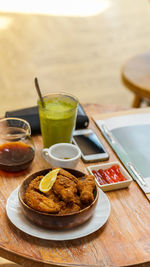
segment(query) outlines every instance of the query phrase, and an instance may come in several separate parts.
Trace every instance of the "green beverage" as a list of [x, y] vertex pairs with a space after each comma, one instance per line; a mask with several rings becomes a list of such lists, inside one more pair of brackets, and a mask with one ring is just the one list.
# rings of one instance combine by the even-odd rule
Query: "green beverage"
[[44, 108], [42, 105], [41, 101], [38, 101], [39, 113], [41, 130], [43, 141], [44, 147], [47, 148], [54, 144], [59, 143], [68, 143], [70, 142], [72, 138], [72, 134], [75, 126], [77, 109], [78, 102], [77, 99], [70, 95], [60, 94], [51, 94], [49, 95], [48, 95], [43, 98], [44, 102]]

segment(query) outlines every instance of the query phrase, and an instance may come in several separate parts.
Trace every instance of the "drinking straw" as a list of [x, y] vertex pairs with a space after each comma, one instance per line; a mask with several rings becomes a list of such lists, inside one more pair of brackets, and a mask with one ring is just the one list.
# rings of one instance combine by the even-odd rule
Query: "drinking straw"
[[42, 106], [44, 109], [45, 106], [41, 92], [38, 81], [37, 77], [35, 77], [35, 81], [34, 79], [36, 89], [39, 97], [41, 101]]

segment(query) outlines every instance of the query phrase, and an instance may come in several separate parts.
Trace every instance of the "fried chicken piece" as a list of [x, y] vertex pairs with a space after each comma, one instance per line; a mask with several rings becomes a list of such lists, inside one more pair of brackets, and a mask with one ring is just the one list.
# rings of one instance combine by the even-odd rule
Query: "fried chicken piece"
[[47, 198], [52, 200], [56, 203], [58, 203], [60, 201], [60, 197], [59, 199], [58, 195], [55, 194], [53, 190], [54, 189], [51, 189], [46, 193], [43, 194], [46, 195]]
[[76, 212], [80, 210], [80, 206], [76, 205], [78, 204], [73, 203], [69, 203], [69, 204], [64, 205], [60, 211], [59, 210], [59, 215], [65, 215], [70, 214]]
[[74, 197], [73, 201], [74, 200], [73, 202], [79, 206], [81, 207], [82, 205], [82, 201], [81, 203], [80, 196], [76, 194], [75, 193]]
[[78, 182], [78, 178], [77, 178], [73, 175], [67, 171], [63, 169], [60, 169], [59, 172], [59, 174], [68, 178], [76, 183]]
[[38, 211], [49, 213], [58, 213], [60, 211], [61, 207], [61, 205], [60, 204], [55, 202], [51, 199], [48, 198], [42, 194], [36, 191], [32, 190], [31, 190], [28, 188], [24, 196], [24, 200], [27, 205], [34, 209]]
[[90, 175], [88, 176], [86, 176], [84, 180], [78, 180], [78, 182], [77, 187], [80, 193], [80, 198], [82, 203], [87, 205], [88, 204], [92, 203], [94, 199], [93, 192], [93, 191], [95, 187], [95, 183], [94, 176]]
[[57, 197], [51, 189], [49, 192], [48, 197], [47, 197], [42, 193], [39, 190], [39, 186], [40, 182], [43, 177], [44, 176], [37, 176], [36, 178], [31, 181], [28, 187], [24, 196], [24, 200], [27, 205], [34, 209], [42, 212], [51, 213], [58, 213], [61, 208], [61, 203], [58, 202], [60, 201], [58, 195]]
[[32, 180], [28, 186], [28, 190], [35, 190], [39, 191], [39, 186], [40, 182], [43, 177], [44, 176], [37, 176], [36, 178]]
[[75, 195], [77, 192], [77, 186], [76, 182], [75, 182], [67, 177], [62, 175], [58, 175], [56, 180], [53, 186], [53, 190], [63, 201], [67, 203], [70, 202], [74, 202], [75, 200]]

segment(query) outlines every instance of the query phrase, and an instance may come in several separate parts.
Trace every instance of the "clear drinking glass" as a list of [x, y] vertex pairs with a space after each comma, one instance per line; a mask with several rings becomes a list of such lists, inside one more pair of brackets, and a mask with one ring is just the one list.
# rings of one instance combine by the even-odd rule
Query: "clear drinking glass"
[[53, 93], [47, 95], [43, 97], [44, 107], [39, 99], [38, 103], [41, 131], [43, 140], [44, 148], [48, 148], [52, 145], [58, 143], [67, 143], [71, 142], [72, 138], [73, 131], [75, 126], [76, 120], [78, 102], [77, 98], [71, 95], [63, 93]]
[[5, 118], [1, 120], [0, 121], [0, 169], [5, 171], [12, 172], [16, 172], [21, 171], [29, 167], [34, 158], [35, 152], [33, 142], [31, 136], [31, 131], [30, 126], [28, 122], [22, 119], [16, 118]]

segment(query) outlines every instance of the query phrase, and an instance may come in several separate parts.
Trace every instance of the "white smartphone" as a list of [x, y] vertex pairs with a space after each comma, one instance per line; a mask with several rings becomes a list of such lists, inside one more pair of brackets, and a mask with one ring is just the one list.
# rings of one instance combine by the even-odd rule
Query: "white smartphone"
[[106, 150], [95, 133], [90, 129], [85, 129], [83, 130], [78, 130], [74, 131], [73, 138], [73, 143], [77, 145], [80, 149], [81, 151], [81, 155], [84, 162], [91, 162], [108, 160], [109, 158], [109, 156]]

